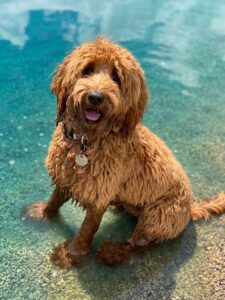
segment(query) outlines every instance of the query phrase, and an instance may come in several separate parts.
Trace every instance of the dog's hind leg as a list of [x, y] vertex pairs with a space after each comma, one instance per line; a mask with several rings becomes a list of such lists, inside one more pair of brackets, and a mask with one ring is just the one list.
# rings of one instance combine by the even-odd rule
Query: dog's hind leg
[[26, 215], [34, 219], [39, 220], [43, 220], [54, 217], [57, 213], [59, 209], [69, 198], [67, 191], [65, 189], [61, 189], [57, 184], [56, 186], [47, 202], [36, 202], [32, 204], [28, 207], [26, 211]]
[[160, 199], [153, 205], [145, 206], [139, 215], [138, 222], [134, 231], [128, 241], [121, 243], [104, 242], [100, 247], [97, 254], [100, 259], [105, 263], [109, 265], [116, 265], [120, 264], [130, 256], [131, 256], [149, 249], [150, 243], [157, 243], [174, 238], [180, 234], [189, 222], [191, 217], [191, 197], [187, 195], [180, 196], [171, 196]]
[[120, 203], [116, 203], [111, 205], [110, 205], [109, 209], [114, 213], [121, 212], [125, 211], [126, 212], [129, 214], [134, 215], [132, 216], [138, 217], [140, 216], [141, 208], [139, 207], [137, 207], [130, 205]]
[[173, 199], [164, 198], [154, 206], [145, 207], [140, 216], [136, 227], [129, 240], [128, 240], [131, 245], [141, 246], [145, 246], [152, 242], [157, 243], [177, 237], [184, 229], [190, 221], [191, 213], [190, 201], [177, 196], [177, 200], [174, 196]]

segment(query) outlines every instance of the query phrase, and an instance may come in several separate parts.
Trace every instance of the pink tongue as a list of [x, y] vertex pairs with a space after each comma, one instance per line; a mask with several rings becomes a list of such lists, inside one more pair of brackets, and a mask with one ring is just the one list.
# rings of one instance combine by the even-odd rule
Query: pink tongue
[[88, 120], [92, 121], [96, 121], [100, 118], [101, 114], [98, 112], [94, 110], [85, 110], [85, 116]]

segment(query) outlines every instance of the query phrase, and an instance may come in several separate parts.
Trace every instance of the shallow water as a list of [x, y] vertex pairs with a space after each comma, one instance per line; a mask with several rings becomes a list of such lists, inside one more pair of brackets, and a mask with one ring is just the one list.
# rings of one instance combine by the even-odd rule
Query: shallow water
[[[225, 216], [215, 217], [208, 221], [191, 224], [178, 239], [160, 245], [141, 257], [133, 258], [121, 267], [111, 268], [103, 266], [95, 259], [94, 251], [80, 268], [69, 271], [61, 271], [50, 263], [49, 256], [52, 248], [62, 240], [72, 238], [83, 218], [83, 212], [69, 203], [65, 205], [59, 218], [48, 225], [36, 223], [25, 219], [22, 213], [23, 208], [30, 203], [42, 199], [47, 200], [51, 189], [44, 162], [55, 121], [55, 100], [49, 89], [53, 70], [66, 54], [78, 44], [94, 38], [100, 33], [130, 49], [143, 66], [152, 95], [143, 122], [166, 141], [183, 165], [191, 180], [196, 198], [203, 196], [210, 197], [225, 189], [225, 51], [225, 1], [198, 0], [174, 1], [163, 0], [159, 1], [134, 0], [88, 1], [45, 1], [0, 1], [0, 182], [1, 186], [0, 201], [0, 299], [204, 299], [223, 299], [225, 287], [225, 249]], [[116, 240], [127, 237], [135, 225], [135, 220], [127, 215], [107, 212], [94, 243], [94, 250], [104, 238]]]

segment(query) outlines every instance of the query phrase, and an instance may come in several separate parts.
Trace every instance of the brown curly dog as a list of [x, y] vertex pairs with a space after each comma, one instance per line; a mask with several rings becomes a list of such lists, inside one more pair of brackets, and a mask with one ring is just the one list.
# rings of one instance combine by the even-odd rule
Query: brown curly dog
[[108, 206], [112, 204], [122, 206], [129, 212], [137, 216], [138, 220], [135, 230], [127, 241], [120, 243], [103, 242], [96, 254], [104, 262], [110, 265], [120, 264], [129, 256], [148, 248], [150, 243], [157, 243], [177, 237], [184, 229], [190, 221], [209, 217], [212, 213], [219, 214], [225, 212], [225, 193], [221, 193], [218, 197], [210, 201], [203, 200], [198, 203], [193, 202], [190, 183], [182, 167], [165, 144], [149, 130], [139, 123], [143, 115], [147, 100], [147, 90], [143, 71], [138, 63], [129, 51], [100, 37], [96, 41], [84, 44], [79, 47], [64, 59], [63, 63], [59, 66], [51, 87], [57, 98], [57, 125], [51, 142], [46, 160], [47, 167], [55, 188], [48, 202], [40, 202], [32, 204], [28, 210], [28, 215], [37, 219], [42, 219], [54, 217], [62, 205], [70, 198], [74, 201], [78, 201], [86, 211], [86, 216], [79, 231], [73, 240], [60, 245], [55, 248], [52, 255], [52, 259], [57, 266], [68, 268], [78, 263], [82, 257], [90, 251], [93, 238], [99, 227], [102, 218]]

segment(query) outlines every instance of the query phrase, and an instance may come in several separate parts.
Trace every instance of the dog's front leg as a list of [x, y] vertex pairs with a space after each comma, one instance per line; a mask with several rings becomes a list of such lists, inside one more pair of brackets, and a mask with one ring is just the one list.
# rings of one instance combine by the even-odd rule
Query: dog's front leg
[[90, 251], [93, 238], [99, 227], [104, 213], [106, 209], [97, 209], [92, 207], [88, 207], [86, 211], [86, 215], [81, 227], [79, 231], [75, 237], [71, 242], [66, 242], [60, 245], [55, 248], [51, 257], [53, 262], [58, 266], [62, 268], [69, 268], [73, 266], [78, 264], [83, 256], [87, 254]]
[[59, 209], [69, 198], [68, 194], [66, 190], [61, 188], [57, 185], [56, 186], [47, 202], [36, 202], [32, 204], [27, 208], [26, 213], [27, 216], [37, 220], [45, 220], [54, 217], [57, 213]]

